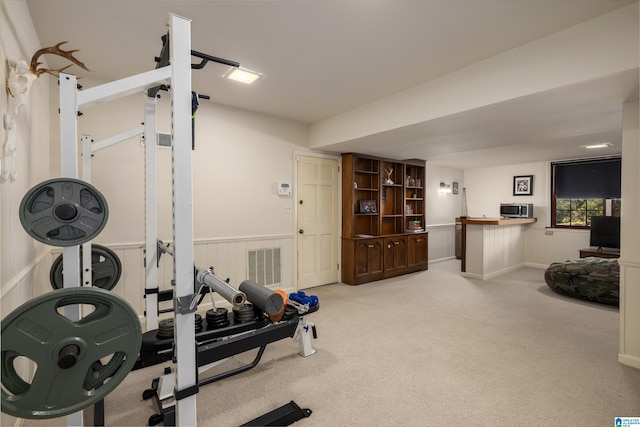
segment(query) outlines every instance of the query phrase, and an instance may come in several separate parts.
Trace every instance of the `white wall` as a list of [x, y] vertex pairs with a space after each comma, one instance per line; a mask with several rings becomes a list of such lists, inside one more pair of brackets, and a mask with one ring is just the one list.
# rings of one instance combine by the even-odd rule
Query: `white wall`
[[[291, 199], [276, 195], [276, 183], [280, 181], [293, 183], [293, 151], [303, 151], [308, 138], [308, 128], [304, 124], [226, 107], [202, 100], [196, 118], [196, 148], [193, 153], [194, 239], [293, 233], [293, 215], [284, 213], [284, 206], [293, 204]], [[96, 152], [92, 160], [92, 182], [107, 198], [110, 211], [108, 223], [95, 242], [123, 243], [144, 240], [144, 150], [138, 137]], [[86, 109], [78, 122], [78, 134], [89, 134], [96, 142], [137, 126], [144, 120], [144, 96], [140, 94]], [[162, 240], [171, 240], [171, 149], [158, 149], [159, 235]], [[158, 102], [158, 130], [170, 133], [169, 94], [161, 92], [162, 97]], [[52, 123], [52, 141], [57, 141], [58, 123]], [[58, 102], [57, 87], [51, 94], [53, 109]], [[101, 82], [83, 80], [82, 84], [90, 88]], [[51, 148], [59, 156], [56, 142]]]
[[[304, 146], [308, 140], [308, 126], [296, 122], [236, 109], [201, 100], [197, 114], [193, 158], [194, 230], [196, 265], [203, 268], [213, 266], [217, 275], [223, 279], [230, 278], [232, 286], [237, 287], [247, 276], [247, 250], [274, 247], [282, 248], [282, 283], [277, 287], [290, 291], [295, 290], [295, 219], [293, 213], [285, 213], [285, 207], [294, 205], [292, 197], [277, 196], [277, 182], [287, 182], [294, 185], [294, 153], [309, 152]], [[109, 207], [109, 218], [106, 227], [93, 241], [117, 251], [123, 265], [123, 275], [113, 292], [126, 298], [142, 316], [144, 279], [142, 246], [144, 241], [144, 149], [138, 136], [94, 153], [92, 160], [91, 182], [106, 197]], [[83, 109], [78, 122], [78, 135], [89, 135], [97, 142], [139, 126], [144, 120], [145, 96], [141, 93]], [[165, 242], [172, 240], [171, 149], [158, 148], [158, 237]], [[171, 133], [170, 94], [160, 91], [157, 119], [158, 132]], [[51, 124], [52, 171], [59, 170], [59, 123], [55, 119]], [[168, 289], [172, 277], [170, 257], [162, 257], [158, 282], [159, 289]], [[51, 89], [51, 115], [56, 118], [59, 95], [57, 86]], [[92, 79], [83, 79], [81, 83], [85, 89], [105, 83]]]
[[[47, 275], [38, 275], [30, 278], [37, 283], [23, 283], [24, 277], [32, 274], [37, 265], [49, 251], [48, 247], [31, 238], [22, 228], [19, 217], [19, 205], [24, 194], [33, 186], [49, 177], [48, 158], [48, 130], [49, 117], [48, 104], [49, 76], [45, 74], [32, 84], [27, 103], [17, 114], [16, 121], [17, 179], [13, 182], [9, 180], [0, 185], [0, 277], [3, 312], [9, 307], [19, 302], [24, 302], [24, 298], [33, 295], [33, 290], [49, 288]], [[5, 82], [7, 77], [6, 59], [30, 61], [32, 54], [41, 47], [31, 21], [26, 3], [22, 1], [1, 1], [0, 6], [0, 58], [2, 65], [0, 69], [0, 81]], [[14, 107], [13, 100], [4, 89], [0, 91], [0, 102], [2, 114], [12, 114]], [[0, 126], [3, 143], [7, 137], [4, 127]], [[13, 292], [22, 295], [18, 298], [12, 298]]]
[[[455, 169], [432, 164], [427, 162], [426, 166], [427, 204], [427, 225], [446, 224], [454, 224], [455, 218], [462, 215], [462, 206], [464, 181], [463, 183], [464, 174], [461, 169]], [[440, 193], [439, 188], [440, 182], [444, 182], [450, 186], [454, 182], [458, 182], [459, 186], [458, 194], [446, 193]]]
[[[550, 164], [546, 162], [540, 162], [498, 167], [469, 169], [464, 171], [464, 180], [466, 188], [469, 216], [476, 217], [499, 217], [499, 203], [534, 203], [534, 216], [538, 221], [528, 227], [526, 234], [526, 260], [528, 265], [546, 268], [551, 263], [579, 257], [579, 249], [589, 246], [589, 230], [548, 229], [551, 225], [550, 214], [550, 193], [551, 189], [550, 176]], [[513, 196], [513, 184], [514, 176], [533, 175], [533, 196]]]
[[[549, 180], [549, 166], [544, 162], [485, 168], [468, 169], [464, 171], [464, 177], [469, 217], [499, 217], [499, 203], [534, 203], [534, 216], [538, 218], [537, 227], [543, 227], [549, 224], [548, 214], [550, 185]], [[533, 196], [513, 196], [513, 186], [514, 176], [533, 175]]]
[[621, 223], [620, 291], [621, 298], [620, 311], [620, 349], [618, 358], [621, 363], [640, 369], [640, 225], [638, 221], [640, 206], [640, 155], [639, 104], [637, 99], [625, 104], [623, 110], [622, 202]]
[[[429, 262], [448, 259], [455, 257], [455, 218], [462, 214], [462, 203], [463, 173], [461, 169], [450, 168], [426, 163], [426, 229], [428, 233], [428, 258]], [[459, 184], [458, 194], [446, 194], [439, 192], [440, 181], [450, 185], [455, 181]]]
[[[27, 103], [16, 116], [17, 178], [14, 182], [7, 181], [0, 185], [0, 311], [4, 317], [18, 306], [51, 289], [48, 279], [49, 268], [51, 261], [49, 248], [30, 237], [21, 227], [18, 213], [20, 202], [24, 194], [34, 185], [49, 177], [48, 159], [49, 85], [51, 78], [45, 74], [33, 83]], [[33, 53], [41, 47], [31, 20], [25, 1], [9, 1], [3, 0], [0, 5], [0, 78], [3, 88], [0, 92], [0, 112], [4, 115], [12, 112], [14, 108], [13, 100], [7, 94], [4, 84], [8, 73], [7, 59], [22, 60], [29, 62]], [[0, 419], [0, 425], [14, 425], [15, 419], [3, 412]], [[29, 376], [29, 366], [23, 365], [16, 368], [21, 375]], [[0, 126], [0, 133], [4, 145], [7, 136], [4, 126]]]

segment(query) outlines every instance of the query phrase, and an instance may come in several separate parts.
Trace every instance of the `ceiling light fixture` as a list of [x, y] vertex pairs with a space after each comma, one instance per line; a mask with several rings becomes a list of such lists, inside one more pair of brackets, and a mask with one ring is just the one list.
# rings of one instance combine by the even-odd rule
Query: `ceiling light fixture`
[[225, 76], [223, 77], [233, 80], [246, 84], [251, 84], [261, 77], [263, 76], [260, 73], [240, 67], [233, 67], [223, 75]]
[[605, 142], [607, 143], [603, 143], [588, 145], [584, 145], [580, 146], [581, 148], [586, 149], [595, 149], [611, 147], [612, 145], [611, 143]]

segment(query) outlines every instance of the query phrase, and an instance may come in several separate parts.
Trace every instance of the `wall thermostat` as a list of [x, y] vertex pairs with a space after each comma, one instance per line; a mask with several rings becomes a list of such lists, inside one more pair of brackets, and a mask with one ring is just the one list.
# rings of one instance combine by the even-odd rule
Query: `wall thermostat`
[[291, 196], [292, 192], [290, 184], [286, 183], [278, 183], [278, 195], [287, 196]]

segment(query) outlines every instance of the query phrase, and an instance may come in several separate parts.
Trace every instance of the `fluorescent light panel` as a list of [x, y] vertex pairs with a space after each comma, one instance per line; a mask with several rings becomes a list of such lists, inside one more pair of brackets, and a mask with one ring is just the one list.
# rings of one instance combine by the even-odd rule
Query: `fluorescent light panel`
[[233, 67], [223, 76], [226, 78], [240, 82], [246, 84], [251, 84], [261, 77], [263, 75], [254, 71], [239, 67]]
[[581, 148], [588, 149], [593, 149], [606, 148], [612, 146], [612, 144], [607, 142], [608, 143], [603, 143], [588, 145], [582, 145]]

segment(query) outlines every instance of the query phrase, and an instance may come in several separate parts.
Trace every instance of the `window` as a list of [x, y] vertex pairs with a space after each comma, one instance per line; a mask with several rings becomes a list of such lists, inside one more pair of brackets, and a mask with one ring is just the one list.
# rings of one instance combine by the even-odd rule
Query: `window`
[[592, 159], [577, 161], [552, 163], [552, 227], [562, 227], [589, 228], [591, 216], [615, 215], [620, 216], [621, 161], [620, 157], [601, 159]]

